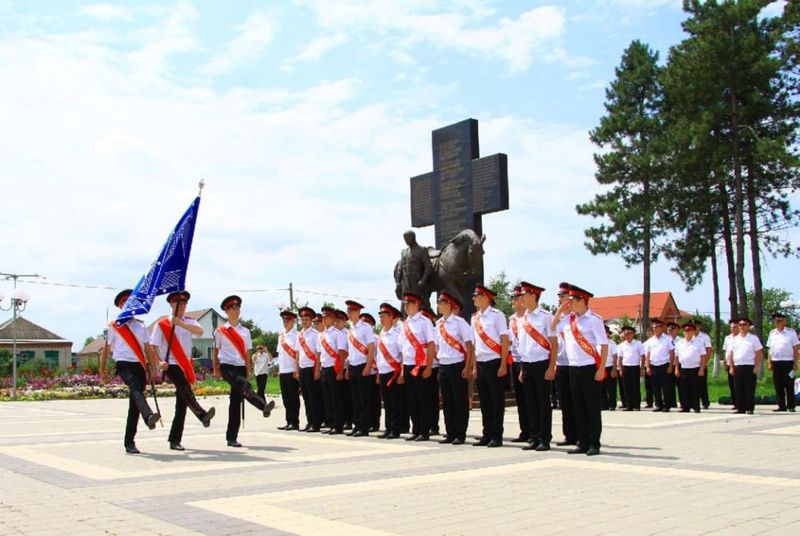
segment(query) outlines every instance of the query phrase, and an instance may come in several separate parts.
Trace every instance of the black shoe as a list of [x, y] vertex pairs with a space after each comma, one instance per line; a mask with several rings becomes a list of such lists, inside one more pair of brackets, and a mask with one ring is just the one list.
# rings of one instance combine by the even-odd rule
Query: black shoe
[[185, 449], [180, 443], [176, 442], [170, 442], [170, 450], [180, 451], [184, 451]]
[[271, 400], [266, 403], [266, 404], [262, 411], [263, 417], [269, 417], [271, 413], [275, 406], [275, 401]]
[[532, 439], [527, 441], [528, 444], [524, 447], [523, 446], [522, 450], [534, 450], [539, 446], [540, 442], [538, 439]]
[[662, 410], [662, 412], [670, 412], [670, 408], [668, 407], [664, 407]]
[[455, 445], [461, 445], [465, 443], [465, 438], [457, 438], [453, 440], [452, 444]]
[[288, 427], [289, 426], [287, 423], [286, 425], [277, 427], [278, 430], [285, 431]]
[[429, 432], [429, 435], [440, 435], [440, 431], [439, 427], [432, 427]]
[[285, 429], [285, 431], [294, 431], [299, 430], [299, 426], [298, 425], [290, 424], [292, 425], [288, 425]]
[[581, 447], [577, 447], [568, 451], [568, 454], [586, 454], [588, 450]]
[[141, 453], [139, 449], [137, 448], [135, 444], [131, 443], [131, 444], [125, 446], [125, 450], [127, 454], [139, 454]]
[[327, 431], [327, 435], [341, 435], [344, 433], [342, 429], [331, 429], [328, 433]]
[[638, 407], [634, 408], [633, 407], [634, 411], [640, 411], [640, 408]]
[[653, 412], [661, 412], [664, 410], [660, 407], [657, 406], [652, 409]]
[[649, 409], [649, 408], [653, 408], [653, 404], [646, 404], [646, 406], [645, 407]]
[[588, 456], [595, 456], [600, 454], [600, 452], [599, 448], [595, 447], [590, 447], [586, 452], [587, 457]]
[[398, 439], [400, 438], [400, 434], [396, 432], [393, 432], [386, 436], [386, 439], [390, 439], [388, 440], [394, 439]]
[[423, 434], [418, 436], [413, 440], [416, 442], [420, 442], [429, 441], [429, 435], [425, 434]]
[[201, 419], [201, 421], [204, 427], [209, 427], [211, 421], [215, 415], [215, 408], [211, 407], [205, 413]]
[[691, 411], [688, 408], [686, 409], [681, 409], [680, 412], [683, 413], [688, 413]]
[[161, 418], [160, 414], [156, 413], [153, 413], [147, 418], [146, 423], [147, 427], [151, 430], [155, 428], [157, 423]]
[[778, 407], [780, 408], [773, 409], [772, 412], [785, 412], [788, 410], [785, 408]]
[[360, 431], [356, 428], [346, 434], [346, 436], [351, 437], [355, 436]]
[[364, 437], [369, 436], [369, 431], [359, 430], [353, 434], [353, 437]]
[[486, 445], [489, 448], [495, 448], [502, 447], [503, 444], [501, 440], [497, 440], [493, 439]]
[[446, 436], [445, 437], [437, 442], [440, 444], [450, 444], [454, 442], [454, 438], [453, 438]]
[[419, 435], [413, 435], [413, 433], [410, 437], [406, 438], [405, 437], [405, 441], [416, 441], [418, 437], [422, 437]]
[[378, 426], [373, 426], [368, 429], [368, 432], [372, 433], [380, 431]]
[[348, 423], [344, 425], [343, 430], [351, 430], [353, 427], [351, 423]]
[[482, 447], [488, 445], [490, 441], [488, 438], [482, 438], [476, 442], [472, 443], [472, 446]]
[[576, 442], [574, 441], [569, 440], [565, 439], [565, 440], [557, 442], [556, 445], [559, 446], [565, 446], [576, 445]]
[[298, 431], [304, 432], [308, 432], [311, 427], [308, 423], [304, 428], [303, 428]]
[[700, 409], [695, 409], [693, 410], [694, 412], [699, 414], [700, 413]]
[[242, 446], [242, 444], [235, 440], [228, 440], [227, 442], [227, 446], [237, 448], [241, 448]]
[[307, 433], [316, 433], [320, 432], [320, 428], [316, 427], [309, 427], [304, 431]]
[[738, 414], [743, 414], [746, 412], [742, 410], [733, 410], [733, 413]]
[[746, 414], [747, 413], [749, 415], [753, 415], [754, 413], [754, 411], [752, 410], [747, 410]]
[[633, 408], [627, 407], [625, 408], [624, 408], [621, 410], [627, 412], [629, 411], [633, 411]]
[[788, 408], [788, 411], [791, 412], [796, 412], [796, 410], [793, 406], [792, 408]]
[[535, 450], [540, 452], [545, 451], [549, 451], [551, 447], [550, 446], [549, 442], [541, 442], [535, 449]]
[[520, 434], [519, 436], [511, 441], [512, 443], [516, 443], [529, 442], [528, 436], [523, 434]]
[[708, 410], [710, 406], [709, 404], [704, 404], [702, 407], [703, 409]]

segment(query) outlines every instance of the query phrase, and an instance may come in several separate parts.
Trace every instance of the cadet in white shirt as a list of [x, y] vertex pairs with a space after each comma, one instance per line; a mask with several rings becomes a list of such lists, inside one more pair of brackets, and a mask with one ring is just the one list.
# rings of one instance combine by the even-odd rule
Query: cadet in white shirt
[[469, 402], [467, 392], [467, 382], [472, 369], [474, 346], [473, 331], [464, 319], [453, 312], [461, 307], [461, 301], [447, 291], [440, 291], [438, 299], [438, 311], [442, 316], [435, 324], [435, 334], [437, 353], [441, 371], [441, 387], [446, 436], [438, 443], [460, 445], [465, 443], [469, 416]]
[[376, 325], [375, 318], [369, 313], [361, 313], [358, 318], [368, 325], [370, 329], [369, 340], [376, 346], [375, 353], [375, 358], [372, 366], [369, 370], [369, 380], [367, 384], [369, 403], [369, 432], [378, 432], [380, 428], [381, 408], [381, 398], [379, 384], [379, 379], [376, 362], [377, 358], [377, 337], [374, 330]]
[[381, 394], [386, 415], [386, 428], [384, 433], [377, 437], [381, 439], [398, 439], [402, 430], [403, 406], [403, 394], [402, 387], [399, 383], [402, 369], [402, 358], [398, 341], [402, 334], [397, 322], [401, 315], [400, 310], [385, 302], [379, 305], [379, 318], [382, 330], [377, 340], [376, 359], [380, 381]]
[[608, 358], [606, 362], [606, 375], [601, 389], [602, 409], [613, 411], [616, 409], [617, 396], [618, 356], [617, 344], [611, 338], [611, 332], [609, 327], [605, 326], [606, 334], [608, 338]]
[[757, 376], [760, 369], [763, 356], [763, 347], [758, 337], [750, 333], [752, 322], [749, 318], [743, 317], [738, 320], [739, 332], [731, 341], [729, 353], [732, 368], [731, 372], [734, 376], [736, 396], [736, 413], [745, 413], [752, 414], [754, 411], [756, 383]]
[[521, 322], [525, 312], [525, 306], [522, 299], [522, 295], [520, 285], [515, 285], [511, 297], [511, 302], [514, 312], [508, 319], [510, 345], [509, 352], [513, 361], [511, 377], [513, 382], [515, 395], [520, 433], [518, 437], [511, 441], [515, 443], [527, 443], [529, 439], [529, 432], [530, 422], [527, 411], [527, 404], [525, 398], [525, 392], [520, 377], [522, 369], [518, 347], [519, 339], [519, 331], [521, 328]]
[[645, 352], [642, 343], [634, 338], [635, 334], [635, 329], [629, 325], [622, 328], [622, 340], [617, 347], [617, 352], [621, 363], [622, 383], [624, 383], [625, 401], [625, 407], [623, 411], [639, 411], [641, 404], [641, 391], [640, 382], [641, 374]]
[[403, 296], [406, 319], [402, 324], [398, 343], [401, 350], [403, 362], [403, 375], [406, 408], [412, 421], [411, 436], [405, 441], [428, 441], [430, 437], [430, 410], [431, 402], [429, 398], [431, 394], [425, 382], [432, 373], [432, 366], [436, 351], [434, 337], [433, 324], [421, 313], [422, 297], [412, 292], [406, 292]]
[[347, 435], [357, 437], [368, 436], [370, 427], [371, 393], [369, 383], [372, 379], [369, 373], [374, 363], [375, 349], [372, 328], [359, 318], [363, 305], [353, 300], [346, 300], [347, 313], [351, 326], [346, 331], [348, 346], [348, 356], [347, 373], [351, 404], [351, 412], [353, 423], [353, 430]]
[[479, 395], [483, 426], [481, 438], [473, 446], [501, 447], [503, 442], [503, 425], [505, 409], [505, 390], [509, 365], [509, 338], [506, 318], [500, 310], [490, 306], [495, 296], [494, 292], [482, 285], [477, 285], [473, 295], [473, 301], [477, 311], [472, 315], [471, 324], [474, 331], [476, 371], [476, 381]]
[[257, 394], [262, 397], [265, 397], [270, 364], [272, 361], [272, 356], [265, 346], [261, 345], [257, 345], [256, 352], [251, 355], [251, 360], [253, 364], [253, 372], [256, 378], [257, 390]]
[[[556, 360], [557, 371], [555, 380], [559, 406], [561, 413], [563, 440], [556, 443], [557, 446], [577, 445], [577, 428], [573, 408], [570, 384], [570, 367], [566, 352], [566, 345], [562, 333], [555, 333], [558, 346], [558, 352]], [[569, 284], [561, 281], [557, 295], [559, 306], [569, 302]]]
[[293, 311], [285, 310], [280, 312], [284, 330], [279, 335], [277, 350], [279, 371], [279, 382], [285, 413], [286, 424], [277, 429], [290, 431], [299, 429], [300, 393], [299, 380], [299, 367], [298, 363], [301, 349], [299, 347], [297, 339], [298, 335], [296, 328], [297, 315]]
[[229, 316], [226, 324], [217, 328], [214, 334], [214, 350], [212, 356], [213, 375], [217, 378], [222, 377], [230, 386], [228, 421], [226, 440], [228, 446], [238, 448], [242, 446], [238, 441], [238, 434], [244, 409], [243, 401], [246, 400], [261, 411], [264, 417], [268, 417], [276, 404], [272, 399], [268, 402], [253, 391], [248, 378], [251, 367], [248, 351], [252, 347], [251, 332], [239, 322], [242, 299], [238, 296], [232, 294], [222, 301], [220, 307]]
[[[116, 373], [129, 388], [129, 401], [124, 442], [124, 448], [128, 454], [141, 454], [135, 443], [138, 419], [140, 415], [148, 428], [152, 430], [161, 417], [159, 413], [154, 413], [148, 404], [144, 393], [147, 383], [147, 373], [150, 369], [148, 358], [145, 354], [144, 345], [148, 340], [146, 328], [142, 320], [132, 318], [118, 327], [114, 321], [109, 324], [106, 341], [100, 359], [99, 370], [103, 383], [108, 380], [106, 365], [110, 349], [116, 364]], [[126, 289], [117, 294], [113, 304], [122, 310], [133, 289]]]
[[324, 416], [320, 378], [320, 352], [319, 331], [312, 326], [314, 320], [317, 315], [312, 308], [305, 306], [298, 310], [301, 321], [302, 330], [297, 337], [297, 346], [299, 353], [300, 384], [307, 425], [302, 430], [309, 433], [320, 432]]
[[[431, 374], [429, 378], [425, 379], [425, 387], [428, 391], [427, 399], [429, 403], [429, 428], [431, 436], [440, 434], [439, 424], [440, 418], [440, 391], [439, 380], [440, 366], [438, 358], [434, 357], [431, 367]], [[421, 308], [421, 312], [434, 326], [437, 320], [436, 314], [428, 305], [423, 304]], [[434, 338], [435, 347], [438, 341]], [[434, 349], [438, 351], [438, 346]]]
[[346, 342], [343, 346], [341, 332], [334, 327], [336, 312], [334, 308], [326, 306], [322, 308], [322, 318], [323, 330], [319, 337], [321, 348], [321, 382], [326, 425], [330, 426], [329, 435], [343, 434], [344, 421], [343, 395], [344, 387], [344, 362], [347, 357]]
[[665, 332], [665, 324], [659, 319], [650, 319], [654, 330], [654, 335], [644, 343], [646, 374], [651, 377], [655, 403], [654, 411], [669, 412], [671, 396], [670, 396], [668, 375], [672, 373], [674, 358], [674, 346], [670, 338]]
[[[668, 407], [671, 409], [677, 407], [678, 395], [677, 397], [678, 384], [678, 380], [675, 374], [677, 363], [677, 355], [675, 352], [675, 346], [681, 338], [679, 334], [681, 328], [680, 325], [675, 322], [667, 322], [666, 327], [666, 332], [673, 345], [673, 360], [671, 369], [666, 378], [667, 387], [666, 391], [668, 396]], [[699, 337], [695, 337], [700, 341]]]
[[703, 325], [700, 319], [694, 319], [693, 322], [697, 327], [697, 334], [696, 338], [701, 342], [705, 349], [705, 370], [703, 374], [699, 376], [700, 390], [700, 399], [703, 409], [708, 409], [710, 405], [710, 402], [708, 390], [708, 372], [707, 367], [713, 356], [713, 349], [710, 336], [705, 332], [703, 330]]
[[523, 385], [527, 405], [529, 441], [523, 450], [549, 451], [552, 438], [552, 405], [550, 401], [551, 386], [556, 374], [556, 359], [558, 351], [558, 341], [551, 327], [553, 315], [539, 307], [539, 299], [544, 288], [522, 281], [520, 287], [525, 313], [520, 322], [519, 328], [519, 350], [522, 368], [519, 378]]
[[800, 341], [794, 329], [788, 328], [786, 316], [778, 311], [770, 316], [775, 322], [775, 329], [771, 330], [767, 342], [769, 360], [767, 365], [772, 372], [778, 408], [772, 411], [785, 411], [796, 412], [796, 398], [794, 392], [794, 379], [797, 368], [797, 359], [800, 354]]
[[730, 334], [725, 337], [723, 344], [723, 361], [729, 389], [731, 404], [735, 410], [736, 406], [736, 401], [734, 375], [729, 371], [732, 370], [732, 364], [729, 360], [729, 351], [734, 338], [738, 333], [738, 325], [736, 320], [732, 318], [728, 322], [730, 330]]
[[593, 294], [575, 285], [569, 285], [570, 302], [560, 305], [550, 327], [557, 333], [563, 333], [570, 367], [570, 381], [572, 397], [575, 412], [578, 440], [576, 448], [568, 452], [572, 454], [584, 453], [589, 456], [600, 455], [602, 426], [601, 393], [601, 383], [605, 376], [605, 363], [607, 359], [608, 343], [603, 320], [589, 309], [588, 303]]
[[683, 327], [685, 337], [677, 340], [675, 352], [676, 356], [675, 375], [679, 382], [679, 389], [681, 412], [688, 412], [693, 409], [696, 413], [700, 413], [701, 393], [701, 386], [698, 378], [705, 376], [707, 353], [704, 341], [696, 337], [697, 329], [695, 324], [691, 322], [686, 322]]
[[[152, 352], [151, 360], [158, 362], [163, 371], [166, 366], [166, 375], [176, 387], [175, 411], [168, 439], [171, 450], [181, 451], [185, 450], [181, 444], [187, 406], [206, 427], [210, 426], [210, 422], [215, 414], [215, 408], [211, 407], [207, 412], [201, 407], [192, 390], [192, 385], [196, 379], [192, 359], [192, 339], [203, 335], [203, 329], [197, 321], [184, 315], [191, 293], [184, 291], [177, 291], [169, 294], [167, 300], [172, 310], [172, 315], [159, 320], [153, 328], [147, 351]], [[163, 363], [159, 356], [164, 356]]]

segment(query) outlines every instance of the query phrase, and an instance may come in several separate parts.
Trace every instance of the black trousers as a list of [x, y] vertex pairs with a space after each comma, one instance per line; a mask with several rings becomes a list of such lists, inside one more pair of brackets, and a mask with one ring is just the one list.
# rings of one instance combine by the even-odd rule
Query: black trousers
[[736, 365], [734, 375], [735, 389], [737, 398], [736, 403], [736, 407], [738, 411], [754, 411], [756, 382], [756, 374], [754, 374], [754, 365]]
[[[626, 398], [625, 383], [623, 377], [620, 375], [617, 379], [618, 390], [619, 392], [619, 399], [622, 407], [628, 407]], [[621, 374], [620, 368], [618, 370], [618, 374]]]
[[144, 367], [138, 362], [117, 361], [116, 366], [116, 373], [129, 388], [129, 402], [124, 440], [124, 446], [133, 445], [136, 435], [139, 415], [145, 423], [152, 413], [153, 413], [147, 402], [144, 392], [146, 388], [146, 375]]
[[175, 364], [170, 364], [166, 371], [166, 375], [176, 388], [175, 412], [168, 438], [169, 443], [181, 443], [185, 420], [187, 406], [197, 418], [202, 420], [206, 413], [197, 400], [181, 368]]
[[500, 357], [489, 361], [477, 362], [477, 377], [476, 381], [480, 402], [480, 406], [482, 417], [482, 439], [494, 440], [502, 442], [504, 428], [503, 424], [505, 411], [505, 390], [508, 383], [508, 378], [501, 378], [497, 376], [500, 366]]
[[650, 376], [655, 405], [656, 408], [662, 408], [669, 407], [669, 403], [670, 397], [669, 390], [671, 386], [669, 382], [667, 370], [669, 364], [665, 364], [659, 365], [651, 365], [652, 376]]
[[570, 367], [567, 365], [561, 365], [557, 367], [556, 381], [562, 418], [562, 432], [566, 441], [574, 444], [577, 440], [577, 430], [574, 413], [570, 383]]
[[602, 429], [602, 422], [600, 400], [601, 383], [593, 379], [597, 370], [595, 364], [575, 367], [570, 367], [570, 384], [575, 413], [578, 441], [580, 447], [586, 449], [594, 447], [599, 449]]
[[548, 359], [536, 362], [522, 362], [524, 397], [527, 405], [526, 412], [528, 419], [527, 436], [532, 440], [542, 443], [549, 443], [552, 439], [552, 404], [550, 398], [552, 381], [547, 381], [544, 376], [549, 364]]
[[514, 389], [518, 416], [518, 420], [520, 431], [520, 437], [527, 438], [529, 437], [530, 418], [528, 412], [528, 405], [525, 396], [525, 390], [522, 383], [519, 379], [519, 376], [522, 366], [520, 362], [514, 362], [512, 366], [512, 378]]
[[682, 410], [687, 411], [691, 409], [696, 411], [700, 411], [700, 402], [701, 394], [699, 368], [680, 368], [679, 391], [680, 405]]
[[368, 388], [370, 404], [369, 413], [369, 418], [370, 428], [376, 429], [376, 430], [380, 428], [381, 414], [381, 397], [379, 383], [379, 379], [377, 374], [371, 374], [368, 379]]
[[430, 386], [422, 376], [425, 367], [420, 368], [417, 376], [413, 376], [411, 372], [415, 367], [414, 365], [404, 365], [405, 397], [405, 401], [408, 414], [411, 420], [411, 434], [417, 436], [417, 435], [428, 436], [430, 429], [431, 403], [430, 399], [431, 391]]
[[440, 382], [439, 378], [440, 366], [432, 367], [431, 376], [426, 380], [429, 391], [428, 397], [430, 414], [429, 421], [430, 430], [438, 432], [440, 421], [440, 403], [441, 399], [440, 394]]
[[323, 416], [322, 394], [320, 381], [314, 379], [314, 366], [300, 369], [300, 385], [307, 424], [311, 427], [318, 428], [322, 425]]
[[353, 412], [351, 392], [349, 386], [348, 380], [345, 378], [339, 382], [339, 386], [342, 410], [342, 421], [345, 427], [349, 428], [353, 423]]
[[641, 368], [640, 366], [623, 366], [623, 377], [624, 389], [626, 400], [626, 407], [636, 410], [640, 408], [641, 404], [641, 390], [640, 386]]
[[702, 376], [698, 376], [699, 387], [700, 393], [700, 400], [703, 407], [707, 409], [710, 405], [710, 402], [708, 388], [708, 367], [706, 364], [704, 375]]
[[335, 369], [332, 367], [322, 367], [321, 372], [321, 381], [324, 411], [326, 424], [335, 430], [342, 431], [343, 427], [343, 401], [344, 381], [337, 381]]
[[386, 417], [386, 430], [392, 433], [401, 434], [403, 427], [402, 421], [403, 413], [403, 395], [402, 386], [398, 384], [396, 378], [389, 386], [389, 382], [394, 375], [393, 371], [388, 373], [380, 374], [380, 390]]
[[737, 406], [737, 402], [735, 384], [734, 375], [730, 373], [727, 363], [725, 366], [727, 377], [730, 395], [731, 401], [731, 405], [735, 407]]
[[257, 375], [256, 374], [257, 393], [261, 398], [265, 397], [267, 383], [268, 375], [266, 374], [261, 374]]
[[777, 361], [773, 360], [772, 364], [773, 382], [776, 394], [776, 399], [778, 407], [782, 409], [796, 408], [796, 398], [794, 392], [794, 381], [789, 375], [793, 369], [794, 361]]
[[370, 424], [370, 411], [371, 405], [369, 381], [374, 379], [370, 376], [364, 377], [363, 374], [365, 363], [360, 365], [349, 365], [348, 384], [350, 398], [352, 421], [355, 430], [359, 430], [368, 431]]
[[456, 439], [465, 440], [468, 426], [469, 413], [468, 386], [467, 380], [461, 376], [464, 368], [464, 362], [440, 365], [441, 375], [440, 381], [446, 437]]
[[645, 373], [644, 380], [645, 398], [645, 402], [647, 407], [652, 407], [654, 402], [653, 390], [652, 383], [652, 376], [646, 375]]
[[606, 376], [602, 383], [601, 396], [602, 410], [612, 410], [616, 409], [617, 395], [616, 396], [617, 388], [617, 378], [612, 376], [613, 365], [606, 368]]
[[283, 404], [285, 409], [285, 416], [287, 424], [299, 427], [300, 394], [299, 393], [299, 380], [294, 378], [294, 373], [281, 373], [279, 376], [279, 382]]
[[251, 404], [260, 410], [264, 409], [266, 401], [263, 397], [259, 397], [253, 390], [247, 378], [247, 374], [246, 367], [226, 364], [220, 364], [220, 371], [223, 378], [231, 387], [229, 396], [228, 423], [226, 433], [226, 439], [229, 441], [236, 441], [241, 423], [242, 413], [242, 403], [245, 399]]

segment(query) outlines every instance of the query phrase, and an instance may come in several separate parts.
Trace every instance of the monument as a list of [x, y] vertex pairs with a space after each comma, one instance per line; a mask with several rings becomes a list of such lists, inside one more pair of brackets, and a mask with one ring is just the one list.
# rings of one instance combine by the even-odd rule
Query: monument
[[[471, 292], [477, 282], [483, 283], [482, 243], [485, 239], [482, 232], [482, 215], [509, 209], [507, 156], [501, 153], [479, 158], [478, 121], [473, 118], [432, 131], [433, 171], [410, 179], [411, 222], [413, 228], [434, 225], [436, 251], [432, 251], [435, 271], [446, 278], [447, 273], [458, 274], [459, 295], [465, 305], [462, 315], [468, 319], [473, 310]], [[465, 230], [470, 230], [475, 233], [460, 238], [469, 248], [464, 256], [463, 266], [452, 266], [444, 270], [437, 265], [439, 251], [445, 250], [449, 244]], [[449, 280], [433, 280], [436, 287], [432, 291], [448, 288]], [[475, 237], [480, 237], [478, 244]]]

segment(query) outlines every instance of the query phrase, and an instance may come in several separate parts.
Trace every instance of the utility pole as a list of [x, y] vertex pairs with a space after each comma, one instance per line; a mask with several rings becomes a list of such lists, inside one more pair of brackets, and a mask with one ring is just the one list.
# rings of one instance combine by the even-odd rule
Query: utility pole
[[12, 365], [13, 369], [12, 376], [12, 399], [17, 401], [17, 338], [16, 325], [18, 314], [24, 311], [30, 298], [28, 294], [22, 291], [17, 291], [17, 279], [34, 278], [44, 279], [45, 277], [38, 274], [20, 274], [4, 273], [0, 272], [0, 277], [4, 277], [5, 280], [12, 280], [14, 291], [11, 297], [11, 301], [9, 309], [1, 309], [3, 310], [12, 310]]
[[293, 294], [293, 285], [290, 281], [289, 286], [289, 306], [291, 310], [295, 310], [295, 304]]

